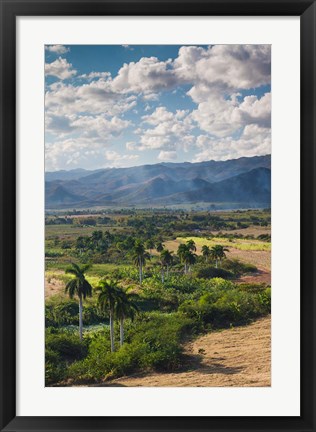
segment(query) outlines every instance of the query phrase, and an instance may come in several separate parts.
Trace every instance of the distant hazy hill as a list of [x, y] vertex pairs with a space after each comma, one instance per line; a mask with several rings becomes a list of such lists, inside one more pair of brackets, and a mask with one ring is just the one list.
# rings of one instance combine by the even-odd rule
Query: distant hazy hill
[[45, 175], [45, 180], [47, 181], [60, 180], [72, 180], [82, 178], [85, 176], [89, 175], [95, 171], [91, 171], [79, 168], [80, 169], [75, 169], [67, 171], [68, 170], [63, 170], [51, 172], [46, 172]]
[[188, 204], [198, 202], [236, 203], [241, 202], [251, 205], [269, 204], [271, 197], [271, 155], [258, 157], [244, 158], [226, 161], [210, 161], [198, 163], [162, 163], [126, 168], [113, 168], [90, 171], [80, 169], [67, 171], [46, 172], [46, 208], [85, 207], [113, 205], [125, 206], [132, 205], [155, 205]]

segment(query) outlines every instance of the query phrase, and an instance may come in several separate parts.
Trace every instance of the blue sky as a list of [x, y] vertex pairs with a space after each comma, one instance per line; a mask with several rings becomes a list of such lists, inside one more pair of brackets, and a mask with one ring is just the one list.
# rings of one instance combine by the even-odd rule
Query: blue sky
[[271, 54], [269, 45], [159, 46], [133, 46], [47, 45], [45, 49], [45, 142], [46, 170], [84, 168], [89, 169], [130, 166], [161, 162], [197, 162], [207, 160], [224, 160], [245, 156], [263, 155], [271, 153]]

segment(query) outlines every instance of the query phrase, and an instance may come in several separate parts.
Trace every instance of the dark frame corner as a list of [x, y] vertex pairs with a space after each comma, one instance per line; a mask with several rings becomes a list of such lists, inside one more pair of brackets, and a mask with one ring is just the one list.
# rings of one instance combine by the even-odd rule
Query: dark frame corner
[[[179, 430], [246, 431], [298, 431], [311, 432], [316, 431], [316, 368], [316, 330], [315, 277], [316, 201], [315, 197], [316, 189], [315, 175], [316, 157], [315, 144], [316, 84], [316, 3], [312, 0], [197, 0], [169, 0], [139, 1], [131, 0], [80, 0], [0, 0], [0, 29], [1, 33], [0, 64], [0, 196], [0, 330], [0, 431], [110, 431], [137, 430], [174, 431]], [[16, 211], [15, 112], [16, 108], [15, 73], [16, 69], [15, 54], [16, 49], [15, 24], [16, 16], [46, 16], [140, 15], [215, 15], [236, 15], [300, 16], [301, 28], [301, 297], [301, 417], [109, 417], [16, 417], [15, 332], [16, 230]]]

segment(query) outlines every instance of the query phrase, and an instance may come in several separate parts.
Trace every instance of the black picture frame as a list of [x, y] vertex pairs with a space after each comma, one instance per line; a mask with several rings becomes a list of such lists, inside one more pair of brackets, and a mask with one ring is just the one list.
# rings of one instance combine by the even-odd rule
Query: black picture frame
[[[0, 227], [0, 331], [1, 343], [0, 366], [0, 431], [128, 431], [132, 430], [149, 431], [201, 430], [218, 431], [316, 431], [315, 415], [316, 409], [315, 393], [316, 373], [315, 339], [316, 335], [315, 278], [315, 238], [316, 234], [315, 217], [316, 193], [315, 172], [316, 153], [315, 147], [316, 77], [316, 6], [314, 1], [306, 0], [181, 0], [136, 1], [132, 0], [64, 0], [0, 0], [1, 58], [0, 84], [1, 120], [0, 126], [1, 140], [0, 152], [1, 170], [0, 192], [1, 196]], [[16, 295], [15, 291], [16, 277], [16, 148], [15, 144], [16, 132], [15, 114], [16, 110], [16, 16], [109, 16], [118, 15], [141, 16], [159, 15], [164, 16], [198, 16], [202, 15], [225, 16], [300, 16], [301, 30], [301, 190], [301, 373], [301, 416], [294, 417], [208, 417], [206, 412], [205, 417], [16, 417]]]

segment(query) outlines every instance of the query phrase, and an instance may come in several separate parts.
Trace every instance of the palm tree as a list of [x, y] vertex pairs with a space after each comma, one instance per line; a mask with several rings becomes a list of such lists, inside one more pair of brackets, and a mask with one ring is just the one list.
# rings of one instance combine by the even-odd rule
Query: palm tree
[[188, 266], [195, 263], [196, 259], [196, 254], [193, 254], [191, 250], [192, 249], [192, 245], [187, 243], [185, 244], [181, 244], [179, 245], [177, 253], [179, 257], [181, 262], [184, 263], [184, 273], [187, 274], [188, 272]]
[[76, 241], [76, 245], [75, 246], [79, 251], [80, 255], [82, 255], [82, 252], [86, 249], [87, 245], [87, 237], [81, 236], [79, 236]]
[[185, 244], [180, 244], [178, 248], [177, 253], [179, 257], [181, 262], [184, 263], [184, 272], [186, 275], [187, 271], [187, 268], [185, 258], [185, 256], [188, 251], [187, 245]]
[[195, 242], [191, 239], [187, 241], [186, 244], [188, 248], [188, 250], [189, 250], [193, 252], [197, 251], [196, 250], [196, 247]]
[[150, 255], [145, 249], [144, 245], [140, 240], [136, 240], [133, 251], [132, 252], [132, 256], [135, 264], [139, 269], [139, 276], [140, 284], [142, 284], [143, 268], [145, 266], [147, 258], [148, 259], [150, 259]]
[[210, 251], [210, 255], [213, 260], [215, 260], [215, 267], [218, 268], [218, 261], [219, 257], [218, 253], [219, 253], [217, 245], [216, 245], [212, 247]]
[[230, 250], [226, 248], [221, 245], [218, 245], [218, 251], [219, 261], [221, 264], [221, 260], [224, 258], [226, 258], [226, 256], [225, 252], [227, 252]]
[[221, 263], [221, 259], [226, 257], [225, 251], [228, 251], [228, 249], [223, 247], [222, 245], [216, 245], [211, 248], [210, 255], [215, 261], [216, 264], [215, 267], [218, 268], [218, 259]]
[[208, 260], [211, 254], [211, 250], [210, 249], [207, 245], [203, 245], [202, 248], [202, 253], [205, 258], [206, 262], [208, 262]]
[[115, 315], [119, 321], [120, 327], [120, 346], [122, 346], [124, 342], [124, 319], [129, 318], [134, 319], [135, 315], [139, 310], [137, 306], [132, 299], [133, 294], [128, 292], [129, 288], [125, 289], [118, 289], [115, 307]]
[[163, 249], [161, 252], [160, 256], [162, 271], [162, 281], [164, 284], [164, 269], [166, 266], [167, 274], [167, 279], [169, 275], [169, 266], [172, 265], [173, 259], [172, 252], [171, 252], [167, 249]]
[[194, 264], [195, 264], [196, 260], [196, 254], [192, 253], [189, 249], [184, 255], [184, 261], [186, 265], [187, 270], [188, 268], [187, 272], [189, 271], [190, 273], [190, 266]]
[[97, 230], [92, 232], [91, 237], [92, 242], [96, 245], [102, 240], [103, 236], [103, 232], [101, 230], [97, 231]]
[[80, 339], [82, 342], [83, 332], [83, 321], [82, 317], [83, 305], [83, 299], [85, 300], [87, 296], [91, 298], [92, 292], [92, 287], [85, 277], [85, 272], [91, 267], [88, 264], [80, 266], [74, 263], [71, 263], [71, 267], [68, 267], [65, 272], [74, 276], [66, 285], [65, 292], [68, 292], [70, 299], [77, 295], [79, 299], [79, 333]]
[[110, 330], [111, 352], [115, 352], [114, 335], [114, 310], [119, 294], [119, 289], [116, 281], [112, 280], [106, 280], [102, 279], [96, 289], [99, 293], [98, 298], [98, 304], [103, 311], [109, 310]]
[[156, 249], [158, 253], [162, 252], [162, 251], [164, 248], [164, 246], [162, 242], [160, 240], [156, 245]]

